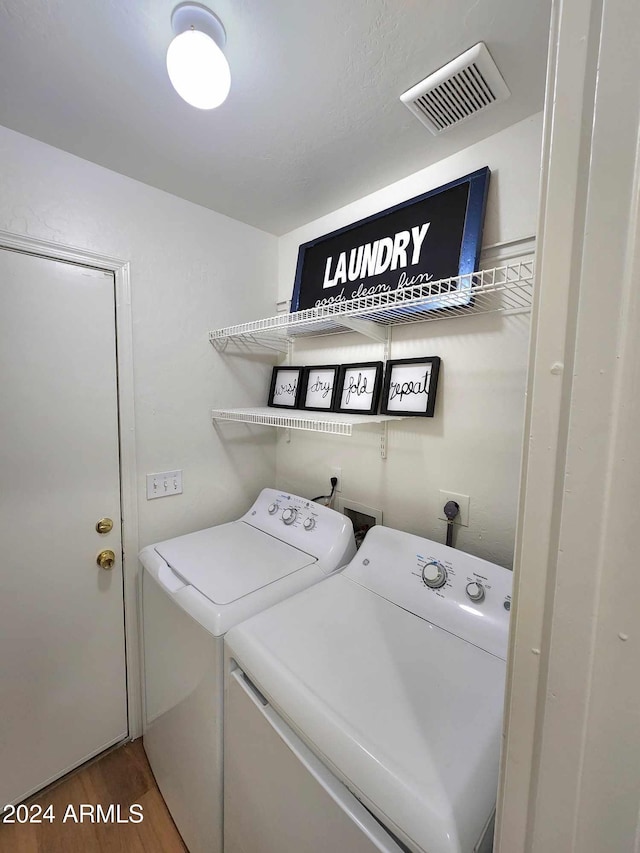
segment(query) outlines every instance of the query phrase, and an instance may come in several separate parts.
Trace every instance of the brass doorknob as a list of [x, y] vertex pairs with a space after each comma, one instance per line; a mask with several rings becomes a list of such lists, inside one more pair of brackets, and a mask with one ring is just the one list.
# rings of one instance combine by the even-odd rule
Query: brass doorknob
[[104, 517], [97, 522], [95, 527], [96, 531], [100, 534], [104, 534], [108, 533], [112, 530], [113, 526], [113, 520], [107, 517]]
[[96, 562], [102, 569], [109, 570], [113, 568], [115, 561], [115, 553], [111, 550], [102, 550], [97, 556]]

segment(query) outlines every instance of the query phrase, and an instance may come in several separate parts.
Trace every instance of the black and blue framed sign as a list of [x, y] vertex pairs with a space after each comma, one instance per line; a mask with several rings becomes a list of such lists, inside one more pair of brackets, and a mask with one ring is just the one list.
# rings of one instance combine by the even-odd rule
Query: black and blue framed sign
[[[478, 266], [490, 172], [487, 166], [473, 173], [300, 246], [291, 307], [291, 311], [342, 303], [359, 297], [375, 295], [472, 273]], [[445, 304], [435, 296], [430, 308], [467, 304], [471, 301], [470, 284], [468, 279], [458, 287], [455, 299], [448, 297]]]

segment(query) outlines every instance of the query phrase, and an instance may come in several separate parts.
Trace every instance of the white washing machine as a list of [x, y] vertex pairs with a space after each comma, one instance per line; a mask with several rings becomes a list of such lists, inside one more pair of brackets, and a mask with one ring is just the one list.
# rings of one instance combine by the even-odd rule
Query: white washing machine
[[232, 629], [226, 637], [225, 780], [225, 853], [343, 853], [402, 853], [466, 853], [491, 851], [501, 741], [506, 652], [511, 591], [511, 572], [480, 559], [422, 538], [376, 525], [370, 530], [353, 561], [339, 574]]
[[351, 520], [330, 509], [286, 493], [265, 488], [250, 509], [241, 519], [149, 546], [140, 552], [143, 571], [143, 612], [146, 722], [143, 745], [162, 794], [190, 853], [220, 853], [222, 849], [223, 636], [233, 625], [315, 583], [345, 565], [356, 552]]

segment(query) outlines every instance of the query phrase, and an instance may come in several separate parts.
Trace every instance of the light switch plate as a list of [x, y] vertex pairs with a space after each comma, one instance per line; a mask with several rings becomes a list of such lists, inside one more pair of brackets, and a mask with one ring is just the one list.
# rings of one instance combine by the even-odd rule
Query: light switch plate
[[182, 475], [182, 470], [176, 470], [151, 474], [147, 474], [146, 478], [147, 500], [148, 500], [180, 494], [183, 492]]

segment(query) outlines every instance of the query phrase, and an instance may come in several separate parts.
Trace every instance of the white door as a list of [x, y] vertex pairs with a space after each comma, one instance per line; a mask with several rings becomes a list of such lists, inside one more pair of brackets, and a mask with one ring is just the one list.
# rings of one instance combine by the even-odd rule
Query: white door
[[[127, 735], [122, 558], [121, 540], [114, 277], [112, 273], [0, 249], [0, 806], [19, 801]], [[113, 568], [99, 568], [96, 556], [105, 549], [115, 553]], [[97, 533], [96, 524], [102, 517], [114, 521], [109, 533]]]

